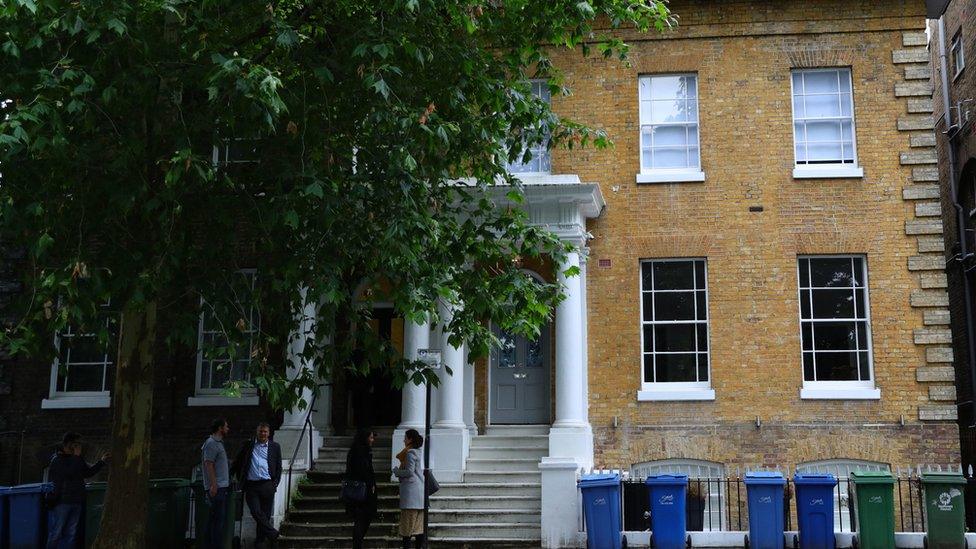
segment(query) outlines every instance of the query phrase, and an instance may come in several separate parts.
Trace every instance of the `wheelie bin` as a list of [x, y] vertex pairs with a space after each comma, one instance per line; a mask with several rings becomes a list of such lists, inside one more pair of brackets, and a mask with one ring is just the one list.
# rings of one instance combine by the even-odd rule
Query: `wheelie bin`
[[929, 472], [922, 475], [921, 481], [924, 488], [927, 525], [924, 546], [930, 549], [966, 549], [965, 532], [965, 501], [964, 492], [967, 480], [959, 473], [943, 472]]
[[862, 549], [890, 549], [895, 547], [893, 486], [895, 481], [888, 471], [856, 471], [850, 474], [854, 488], [857, 531], [854, 539], [855, 547]]
[[7, 543], [8, 529], [7, 526], [8, 520], [7, 495], [8, 487], [2, 486], [0, 489], [0, 549], [7, 549]]
[[85, 541], [85, 548], [91, 547], [99, 530], [100, 522], [103, 511], [107, 486], [107, 482], [93, 482], [86, 484], [86, 501], [84, 521]]
[[588, 549], [621, 549], [621, 515], [620, 500], [621, 480], [617, 473], [584, 475], [578, 482], [582, 495]]
[[[210, 505], [200, 481], [192, 484], [192, 489], [194, 505], [195, 547], [202, 548], [207, 546], [206, 542]], [[222, 542], [223, 549], [232, 549], [234, 545], [236, 523], [242, 513], [243, 496], [241, 491], [232, 489], [229, 493], [226, 503], [226, 519]]]
[[46, 526], [46, 511], [44, 501], [45, 494], [53, 491], [53, 483], [37, 483], [11, 487], [6, 490], [6, 495], [8, 510], [8, 549], [33, 549], [45, 546], [47, 533]]
[[[158, 547], [178, 547], [183, 545], [187, 528], [189, 515], [189, 492], [190, 482], [186, 479], [150, 479], [149, 490], [147, 537]], [[233, 521], [234, 514], [228, 514], [229, 522]]]
[[683, 549], [686, 545], [687, 538], [686, 495], [688, 484], [688, 477], [684, 475], [656, 475], [645, 478], [645, 484], [648, 488], [649, 506], [651, 517], [651, 546], [657, 549]]
[[749, 522], [749, 533], [745, 538], [745, 547], [755, 549], [783, 549], [785, 544], [784, 509], [784, 492], [786, 481], [781, 473], [761, 471], [747, 473], [744, 480], [747, 490]]
[[798, 532], [798, 546], [802, 549], [835, 549], [834, 520], [834, 494], [837, 483], [836, 476], [829, 474], [807, 474], [795, 473], [794, 478], [794, 484], [796, 491], [796, 497]]

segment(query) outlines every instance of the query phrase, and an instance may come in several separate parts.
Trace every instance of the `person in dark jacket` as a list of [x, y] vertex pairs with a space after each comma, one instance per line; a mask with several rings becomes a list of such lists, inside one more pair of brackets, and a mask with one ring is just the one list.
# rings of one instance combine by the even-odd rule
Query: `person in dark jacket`
[[365, 536], [371, 522], [376, 512], [377, 503], [376, 484], [376, 479], [373, 467], [372, 446], [376, 437], [375, 432], [369, 429], [359, 429], [356, 434], [352, 446], [347, 455], [345, 481], [360, 481], [366, 483], [366, 500], [362, 502], [346, 501], [346, 511], [353, 516], [353, 549], [362, 549]]
[[246, 503], [256, 523], [257, 531], [255, 545], [262, 546], [266, 540], [275, 541], [279, 535], [272, 523], [275, 495], [281, 478], [282, 468], [281, 447], [270, 439], [270, 425], [263, 422], [258, 424], [255, 438], [246, 442], [242, 447], [235, 459], [231, 472], [242, 484]]
[[93, 465], [89, 465], [81, 456], [82, 447], [81, 435], [70, 432], [63, 436], [61, 446], [50, 462], [47, 479], [55, 485], [50, 501], [51, 506], [48, 512], [48, 528], [47, 549], [75, 549], [78, 545], [78, 531], [86, 495], [85, 488], [85, 479], [98, 473], [109, 458], [109, 454], [103, 454], [100, 460]]

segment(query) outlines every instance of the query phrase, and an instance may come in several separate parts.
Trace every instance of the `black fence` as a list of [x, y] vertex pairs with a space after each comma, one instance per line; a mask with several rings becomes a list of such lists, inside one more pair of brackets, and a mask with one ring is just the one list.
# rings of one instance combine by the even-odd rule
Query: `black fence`
[[[747, 489], [743, 478], [739, 477], [689, 479], [686, 495], [686, 518], [688, 531], [743, 531], [749, 528]], [[921, 477], [913, 471], [896, 477], [893, 496], [896, 530], [903, 532], [924, 532], [926, 525], [924, 494]], [[627, 478], [622, 482], [621, 507], [624, 531], [649, 531], [651, 527], [650, 501], [648, 489], [643, 479]], [[853, 484], [849, 477], [841, 477], [834, 489], [834, 530], [841, 532], [853, 532], [857, 530], [855, 500], [852, 490]], [[783, 494], [784, 523], [787, 530], [794, 530], [796, 525], [795, 488], [792, 479], [787, 478]], [[976, 506], [968, 504], [976, 493], [976, 482], [971, 471], [966, 475], [967, 529], [972, 531], [976, 515]]]

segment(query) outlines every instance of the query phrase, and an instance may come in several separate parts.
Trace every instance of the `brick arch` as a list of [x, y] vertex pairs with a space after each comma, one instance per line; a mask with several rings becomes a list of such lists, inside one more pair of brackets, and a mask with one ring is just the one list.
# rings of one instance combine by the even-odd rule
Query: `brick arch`
[[858, 56], [857, 51], [853, 48], [839, 48], [808, 47], [791, 49], [786, 52], [791, 68], [811, 68], [834, 67], [849, 66], [853, 65], [855, 60]]

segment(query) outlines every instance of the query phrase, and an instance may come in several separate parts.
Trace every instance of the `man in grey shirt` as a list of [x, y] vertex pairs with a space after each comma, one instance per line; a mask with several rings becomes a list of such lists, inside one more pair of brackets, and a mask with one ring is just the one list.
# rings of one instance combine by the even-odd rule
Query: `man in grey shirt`
[[207, 533], [205, 538], [209, 549], [221, 549], [223, 534], [226, 523], [227, 499], [229, 495], [229, 467], [227, 455], [223, 442], [224, 437], [231, 431], [225, 418], [218, 418], [211, 423], [211, 436], [206, 440], [201, 449], [202, 456], [203, 486], [210, 508]]

